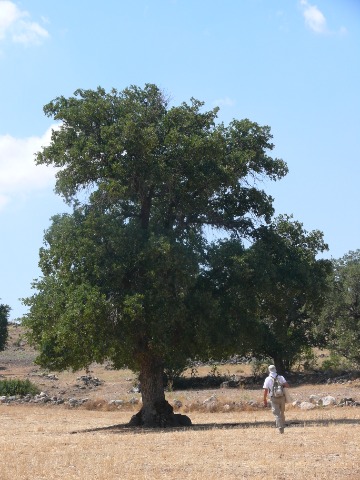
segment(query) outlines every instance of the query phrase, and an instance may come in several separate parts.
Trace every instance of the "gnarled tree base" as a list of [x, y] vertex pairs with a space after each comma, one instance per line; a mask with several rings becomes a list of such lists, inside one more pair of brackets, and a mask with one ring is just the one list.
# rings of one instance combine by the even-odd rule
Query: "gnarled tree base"
[[153, 408], [147, 408], [143, 407], [139, 412], [132, 417], [129, 423], [129, 426], [139, 427], [137, 426], [152, 428], [159, 428], [189, 426], [193, 424], [188, 416], [180, 414], [174, 414], [172, 406], [165, 400], [154, 404]]

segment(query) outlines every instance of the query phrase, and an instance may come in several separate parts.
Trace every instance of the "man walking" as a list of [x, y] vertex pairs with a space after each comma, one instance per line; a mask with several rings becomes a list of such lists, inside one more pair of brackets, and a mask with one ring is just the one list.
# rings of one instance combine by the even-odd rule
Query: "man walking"
[[[267, 407], [267, 397], [269, 394], [272, 410], [275, 417], [276, 425], [282, 435], [284, 433], [285, 421], [285, 395], [283, 391], [283, 388], [288, 388], [289, 386], [284, 377], [277, 374], [275, 365], [271, 365], [268, 367], [269, 371], [269, 376], [265, 380], [263, 387], [264, 391], [264, 406]], [[274, 386], [275, 388], [278, 383], [282, 387], [282, 395], [280, 392], [279, 394], [274, 391]]]

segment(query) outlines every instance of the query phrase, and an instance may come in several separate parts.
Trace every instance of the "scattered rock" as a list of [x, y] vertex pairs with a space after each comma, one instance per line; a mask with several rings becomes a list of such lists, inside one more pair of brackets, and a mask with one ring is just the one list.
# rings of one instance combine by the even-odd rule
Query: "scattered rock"
[[[94, 386], [96, 387], [102, 385], [103, 383], [101, 380], [96, 377], [92, 377], [91, 375], [84, 375], [77, 378], [77, 381], [79, 381], [83, 382], [84, 385], [90, 387]], [[82, 388], [83, 387], [79, 387], [77, 384], [78, 388]]]
[[333, 397], [329, 395], [319, 400], [319, 405], [325, 406], [334, 405], [336, 404], [336, 399]]
[[79, 405], [79, 401], [78, 400], [74, 398], [70, 398], [68, 401], [68, 403], [70, 406], [71, 407], [75, 407]]
[[43, 372], [41, 373], [39, 373], [35, 371], [28, 374], [28, 376], [34, 377], [40, 377], [43, 379], [57, 381], [60, 379], [54, 374], [47, 374]]
[[301, 410], [310, 410], [315, 408], [317, 406], [310, 402], [301, 402], [299, 406]]
[[183, 405], [183, 403], [179, 400], [175, 399], [173, 402], [173, 406], [178, 409], [182, 407]]
[[360, 402], [356, 401], [352, 398], [344, 398], [342, 399], [341, 399], [338, 405], [340, 407], [347, 406], [351, 406], [356, 407], [360, 406]]
[[224, 389], [226, 388], [230, 388], [230, 382], [228, 381], [224, 381], [226, 382], [222, 382], [220, 385], [220, 388]]
[[216, 396], [217, 395], [213, 395], [207, 399], [203, 401], [203, 406], [205, 406], [207, 410], [211, 411], [216, 409], [216, 408], [218, 405], [218, 400]]
[[207, 399], [203, 401], [203, 404], [215, 403], [217, 402], [217, 398], [216, 395], [213, 395]]
[[244, 382], [242, 379], [235, 378], [223, 382], [220, 384], [220, 388], [225, 388], [223, 389], [230, 388], [237, 388], [241, 385], [245, 383]]
[[128, 393], [140, 393], [141, 389], [140, 391], [140, 386], [135, 386], [131, 388]]
[[118, 407], [123, 405], [125, 402], [122, 400], [116, 399], [118, 400], [113, 400], [109, 401], [109, 405], [114, 405]]

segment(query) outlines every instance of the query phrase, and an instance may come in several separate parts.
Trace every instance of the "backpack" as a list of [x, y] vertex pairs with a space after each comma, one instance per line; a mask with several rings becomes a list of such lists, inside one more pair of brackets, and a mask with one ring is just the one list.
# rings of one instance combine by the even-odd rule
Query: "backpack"
[[271, 388], [271, 396], [276, 398], [284, 396], [284, 389], [279, 380], [278, 379], [278, 375], [274, 378], [273, 379], [273, 384]]

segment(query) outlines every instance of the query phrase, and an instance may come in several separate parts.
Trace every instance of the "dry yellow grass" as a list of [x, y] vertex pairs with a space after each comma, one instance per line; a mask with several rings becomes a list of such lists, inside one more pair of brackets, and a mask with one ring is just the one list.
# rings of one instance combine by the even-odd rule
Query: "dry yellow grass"
[[[129, 403], [114, 412], [107, 402], [113, 399], [128, 400], [141, 395], [128, 392], [136, 377], [130, 370], [113, 371], [94, 364], [91, 374], [103, 380], [102, 386], [84, 391], [76, 388], [77, 378], [85, 372], [64, 372], [58, 375], [59, 380], [53, 381], [41, 376], [41, 372], [32, 362], [34, 354], [26, 345], [17, 350], [22, 331], [14, 326], [11, 340], [15, 347], [0, 353], [1, 374], [5, 378], [29, 378], [50, 395], [61, 394], [65, 399], [71, 397], [88, 397], [91, 401], [81, 409], [71, 409], [64, 406], [0, 405], [0, 480], [114, 480], [197, 479], [206, 480], [249, 479], [253, 480], [268, 478], [292, 480], [333, 479], [359, 480], [360, 476], [360, 408], [328, 408], [305, 411], [287, 406], [286, 418], [290, 425], [283, 436], [276, 431], [270, 410], [248, 406], [232, 409], [233, 402], [262, 402], [262, 380], [246, 388], [195, 390], [167, 392], [166, 397], [172, 403], [179, 399], [184, 406], [178, 410], [191, 416], [194, 426], [186, 430], [148, 431], [105, 427], [126, 423], [141, 406], [135, 405], [130, 409]], [[310, 384], [294, 385], [291, 391], [294, 400], [305, 401], [313, 394], [321, 396], [332, 395], [338, 400], [345, 397], [359, 400], [360, 382], [356, 380], [342, 384]], [[224, 375], [250, 375], [250, 365], [219, 365], [216, 373]], [[215, 394], [218, 402], [213, 414], [203, 406], [204, 400]], [[211, 367], [199, 367], [198, 376], [208, 375]]]
[[130, 412], [93, 412], [85, 410], [69, 410], [51, 407], [8, 406], [0, 405], [1, 426], [0, 449], [0, 480], [36, 480], [73, 479], [82, 480], [149, 479], [199, 479], [203, 480], [232, 479], [250, 479], [254, 480], [266, 478], [302, 480], [307, 479], [360, 479], [360, 411], [355, 408], [334, 408], [304, 412], [290, 408], [287, 412], [287, 421], [291, 424], [284, 435], [280, 435], [273, 427], [273, 417], [269, 410], [227, 413], [195, 413], [191, 415], [195, 427], [185, 430], [153, 431], [140, 431], [102, 428], [128, 422]]

